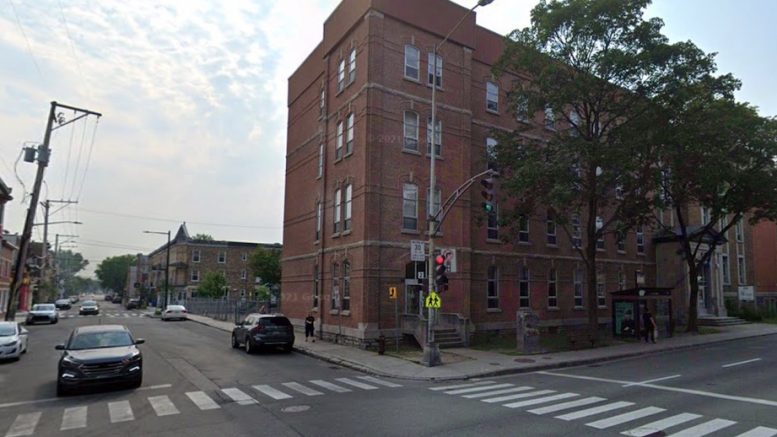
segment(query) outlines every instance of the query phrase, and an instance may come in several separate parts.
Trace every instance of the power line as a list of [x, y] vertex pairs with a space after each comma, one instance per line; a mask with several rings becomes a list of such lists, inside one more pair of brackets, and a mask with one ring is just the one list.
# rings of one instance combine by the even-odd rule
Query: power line
[[[67, 185], [70, 164], [72, 148], [74, 139], [75, 129], [75, 123], [71, 125], [71, 133], [69, 143], [65, 169], [61, 195], [60, 197], [63, 199], [65, 198], [65, 192]], [[75, 114], [75, 111], [72, 112]]]
[[255, 226], [247, 225], [225, 224], [198, 222], [176, 219], [171, 219], [155, 217], [137, 215], [121, 213], [102, 211], [85, 208], [80, 208], [81, 211], [90, 213], [108, 215], [129, 218], [144, 220], [179, 223], [185, 222], [191, 224], [206, 226], [224, 227], [233, 228], [265, 229], [280, 229], [282, 226]]
[[30, 42], [25, 32], [18, 14], [14, 4], [12, 0], [8, 0], [9, 4], [10, 4], [15, 16], [17, 24], [26, 42], [28, 51], [32, 58], [35, 66], [42, 80], [45, 80], [34, 53]]
[[90, 163], [93, 149], [95, 143], [96, 135], [97, 130], [99, 122], [99, 118], [97, 118], [93, 129], [92, 138], [88, 153], [85, 167], [84, 172], [76, 199], [78, 201], [83, 190], [84, 185], [89, 168]]
[[85, 141], [86, 141], [86, 137], [87, 125], [86, 120], [83, 120], [82, 127], [83, 125], [82, 134], [81, 141], [80, 141], [78, 153], [75, 165], [75, 169], [73, 172], [73, 178], [71, 188], [70, 197], [68, 198], [72, 199], [75, 193], [75, 189], [78, 177], [79, 170]]
[[69, 39], [71, 52], [75, 61], [78, 70], [82, 80], [85, 84], [85, 77], [83, 73], [79, 59], [76, 53], [75, 48], [74, 41], [69, 30], [69, 26], [65, 16], [64, 11], [61, 0], [58, 0], [61, 18], [65, 28], [68, 39]]

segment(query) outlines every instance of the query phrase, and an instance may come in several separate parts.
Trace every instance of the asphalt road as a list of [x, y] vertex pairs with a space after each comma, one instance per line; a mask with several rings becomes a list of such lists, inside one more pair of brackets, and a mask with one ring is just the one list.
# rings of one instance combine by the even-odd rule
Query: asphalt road
[[[477, 435], [502, 436], [660, 435], [777, 436], [777, 386], [771, 369], [777, 360], [776, 338], [771, 337], [721, 344], [701, 349], [669, 353], [569, 369], [471, 381], [439, 383], [412, 382], [373, 377], [295, 353], [268, 351], [251, 356], [230, 347], [228, 333], [191, 322], [166, 322], [101, 302], [102, 316], [63, 317], [58, 325], [30, 326], [30, 352], [19, 361], [0, 364], [0, 436], [45, 435], [97, 435], [224, 436], [272, 435], [338, 436], [390, 435], [394, 436]], [[144, 338], [144, 383], [140, 389], [94, 391], [60, 399], [55, 396], [56, 365], [59, 354], [53, 347], [64, 340], [74, 326], [117, 323], [127, 325], [137, 337]], [[77, 314], [76, 308], [62, 315]]]

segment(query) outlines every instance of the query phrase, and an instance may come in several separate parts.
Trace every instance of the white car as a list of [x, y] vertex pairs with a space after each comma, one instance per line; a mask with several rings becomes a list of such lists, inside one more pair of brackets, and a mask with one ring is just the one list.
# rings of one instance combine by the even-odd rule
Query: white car
[[187, 320], [187, 311], [184, 306], [180, 305], [168, 305], [166, 309], [162, 313], [161, 317], [163, 321], [172, 320]]
[[22, 354], [27, 352], [28, 344], [28, 331], [17, 322], [6, 322], [4, 321], [0, 323], [0, 359], [19, 359]]

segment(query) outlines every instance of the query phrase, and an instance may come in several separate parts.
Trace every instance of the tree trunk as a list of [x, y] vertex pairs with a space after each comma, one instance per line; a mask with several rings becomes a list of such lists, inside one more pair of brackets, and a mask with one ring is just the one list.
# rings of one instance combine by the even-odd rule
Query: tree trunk
[[587, 296], [588, 318], [588, 331], [592, 342], [598, 340], [598, 308], [596, 290], [597, 281], [596, 260], [596, 253], [597, 231], [596, 226], [597, 208], [595, 199], [589, 199], [588, 208], [588, 220], [586, 230], [587, 237], [586, 246], [586, 254], [587, 258], [586, 269]]
[[695, 261], [690, 259], [690, 254], [686, 258], [689, 271], [690, 286], [690, 290], [688, 314], [688, 322], [686, 332], [693, 333], [698, 333], [698, 327], [697, 321], [698, 315], [698, 271]]

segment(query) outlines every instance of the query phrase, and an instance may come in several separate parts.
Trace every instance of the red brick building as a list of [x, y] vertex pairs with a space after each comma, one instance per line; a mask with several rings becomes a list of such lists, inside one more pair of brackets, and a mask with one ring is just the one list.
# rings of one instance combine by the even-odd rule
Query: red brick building
[[777, 310], [777, 223], [770, 221], [763, 221], [752, 227], [754, 260], [753, 272], [756, 300], [758, 305]]

